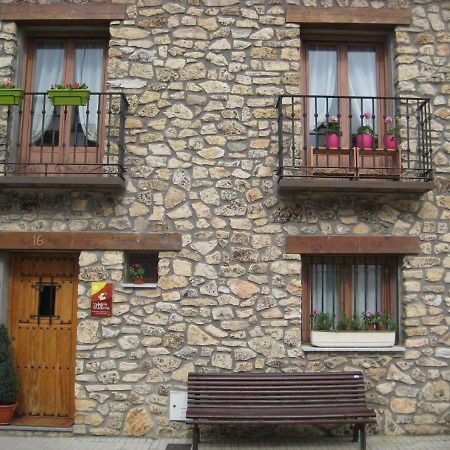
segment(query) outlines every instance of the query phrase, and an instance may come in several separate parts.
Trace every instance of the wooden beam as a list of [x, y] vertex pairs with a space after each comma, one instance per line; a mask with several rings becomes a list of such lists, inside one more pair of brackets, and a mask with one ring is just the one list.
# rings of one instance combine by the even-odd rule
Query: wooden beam
[[288, 236], [286, 240], [286, 253], [293, 253], [309, 255], [334, 254], [363, 254], [415, 254], [419, 253], [419, 240], [417, 237], [401, 236]]
[[343, 180], [345, 179], [332, 180], [324, 178], [293, 178], [281, 177], [278, 183], [278, 193], [283, 194], [294, 194], [297, 192], [354, 192], [366, 195], [369, 193], [377, 193], [396, 194], [400, 193], [411, 194], [421, 194], [436, 188], [435, 182], [428, 181], [393, 181], [388, 179], [367, 181], [363, 179], [353, 180]]
[[410, 25], [412, 21], [411, 9], [384, 8], [380, 9], [370, 8], [306, 8], [292, 6], [286, 8], [286, 22], [291, 23], [296, 23], [307, 26], [338, 25], [359, 25], [362, 29], [367, 25], [389, 26], [392, 27], [400, 25]]
[[38, 21], [44, 24], [50, 21], [100, 21], [125, 20], [125, 5], [117, 4], [106, 4], [102, 3], [94, 4], [75, 4], [71, 3], [57, 4], [5, 4], [0, 7], [0, 20], [23, 21]]
[[132, 233], [110, 232], [0, 232], [0, 249], [5, 250], [36, 250], [40, 251], [51, 250], [108, 250], [179, 251], [181, 248], [181, 233]]

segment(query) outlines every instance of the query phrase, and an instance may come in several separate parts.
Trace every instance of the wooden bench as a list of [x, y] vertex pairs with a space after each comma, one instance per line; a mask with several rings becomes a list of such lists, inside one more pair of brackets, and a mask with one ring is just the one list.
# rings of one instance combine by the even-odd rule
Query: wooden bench
[[376, 422], [375, 412], [366, 405], [364, 382], [362, 371], [350, 372], [282, 374], [268, 373], [225, 374], [219, 373], [189, 373], [188, 380], [187, 423], [193, 424], [193, 450], [197, 450], [200, 439], [199, 425], [244, 424], [291, 424], [314, 425], [353, 424], [353, 441], [357, 442], [360, 436], [360, 448], [364, 450], [366, 446], [366, 433], [365, 426]]

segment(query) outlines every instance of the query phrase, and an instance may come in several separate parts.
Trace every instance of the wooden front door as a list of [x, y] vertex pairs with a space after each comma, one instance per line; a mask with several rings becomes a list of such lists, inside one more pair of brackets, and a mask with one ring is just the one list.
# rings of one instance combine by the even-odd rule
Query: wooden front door
[[73, 417], [74, 409], [75, 359], [77, 289], [78, 271], [78, 255], [60, 254], [16, 253], [11, 259], [10, 298], [9, 296], [10, 328], [15, 362], [20, 382], [20, 389], [16, 411], [19, 415], [36, 416]]

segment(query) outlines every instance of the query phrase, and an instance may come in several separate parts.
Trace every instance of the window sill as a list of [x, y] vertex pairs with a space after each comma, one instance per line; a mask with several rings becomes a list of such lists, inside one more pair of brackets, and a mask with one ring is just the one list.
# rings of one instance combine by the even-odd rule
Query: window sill
[[140, 284], [130, 283], [122, 283], [122, 287], [127, 288], [140, 288], [153, 289], [158, 287], [159, 286], [155, 283], [144, 283]]
[[305, 353], [312, 352], [310, 353], [317, 352], [357, 352], [361, 353], [362, 352], [366, 353], [371, 352], [396, 353], [401, 352], [405, 352], [405, 347], [397, 345], [390, 347], [328, 347], [316, 347], [309, 345], [303, 345], [302, 349]]

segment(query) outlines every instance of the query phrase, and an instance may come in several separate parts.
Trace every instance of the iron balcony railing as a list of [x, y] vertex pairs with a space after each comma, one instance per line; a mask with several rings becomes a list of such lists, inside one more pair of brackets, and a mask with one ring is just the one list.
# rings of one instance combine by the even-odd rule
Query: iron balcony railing
[[87, 106], [52, 106], [46, 93], [38, 92], [28, 92], [20, 105], [5, 107], [6, 129], [0, 139], [0, 176], [65, 177], [75, 176], [90, 177], [124, 177], [125, 126], [125, 117], [128, 103], [124, 94], [120, 93], [92, 92]]
[[[432, 140], [430, 105], [429, 99], [417, 98], [337, 96], [281, 95], [278, 99], [277, 105], [278, 113], [279, 173], [280, 178], [350, 180], [417, 180], [429, 181], [433, 178], [431, 138]], [[361, 126], [368, 136], [361, 136]]]

